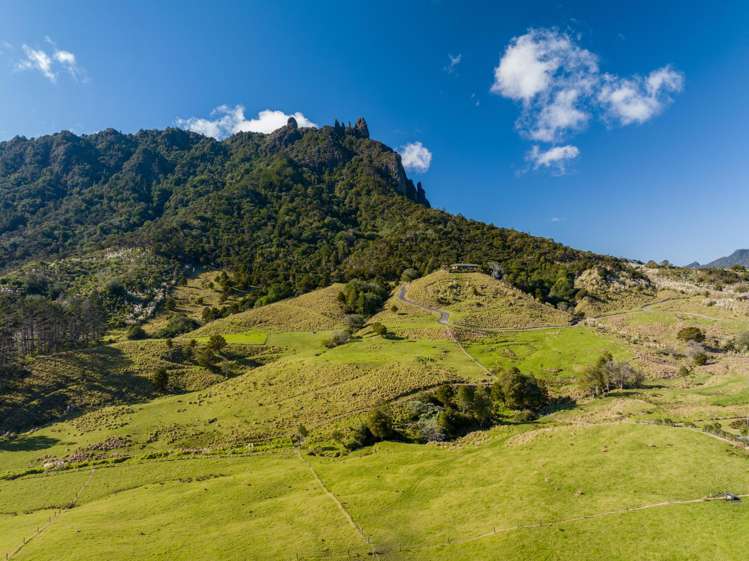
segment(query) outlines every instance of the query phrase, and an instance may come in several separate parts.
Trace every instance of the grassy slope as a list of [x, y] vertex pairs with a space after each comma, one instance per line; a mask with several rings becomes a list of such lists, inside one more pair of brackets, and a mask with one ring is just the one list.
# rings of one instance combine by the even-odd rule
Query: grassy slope
[[[698, 499], [724, 490], [747, 494], [748, 454], [698, 431], [642, 423], [666, 417], [681, 421], [703, 422], [749, 415], [749, 388], [744, 357], [722, 357], [684, 379], [652, 380], [649, 387], [579, 404], [530, 424], [500, 426], [445, 446], [384, 443], [338, 459], [299, 458], [287, 447], [247, 456], [246, 442], [293, 434], [299, 422], [323, 434], [378, 403], [447, 379], [480, 380], [486, 375], [447, 337], [432, 315], [393, 299], [376, 318], [398, 335], [391, 340], [371, 336], [366, 328], [349, 344], [329, 350], [321, 344], [330, 331], [293, 329], [288, 308], [276, 305], [265, 324], [219, 320], [208, 325], [234, 333], [227, 338], [239, 348], [262, 342], [279, 360], [198, 392], [166, 397], [136, 405], [103, 409], [69, 422], [55, 424], [0, 445], [0, 470], [22, 470], [48, 456], [63, 457], [117, 435], [125, 443], [104, 456], [130, 455], [123, 464], [26, 476], [0, 483], [0, 554], [13, 548], [84, 488], [74, 508], [67, 509], [21, 551], [17, 559], [124, 560], [129, 558], [184, 560], [370, 558], [372, 544], [383, 559], [522, 560], [560, 559], [642, 561], [687, 559], [740, 560], [749, 545], [747, 505], [717, 502], [664, 505], [630, 512], [624, 510], [669, 501]], [[565, 379], [607, 349], [624, 359], [641, 351], [627, 339], [581, 326], [559, 329], [508, 332], [470, 339], [468, 351], [488, 366], [512, 363], [550, 379]], [[230, 447], [246, 456], [171, 455], [151, 460], [145, 454], [207, 447], [217, 452]], [[732, 315], [717, 323], [728, 334], [742, 326]], [[325, 297], [316, 294], [309, 300], [325, 307], [332, 292]], [[144, 350], [138, 353], [146, 369], [153, 358]], [[627, 315], [639, 327], [638, 314], [654, 314], [648, 310]], [[492, 301], [486, 307], [502, 310], [506, 303]], [[333, 494], [327, 495], [315, 473]]]
[[215, 334], [238, 333], [253, 329], [261, 329], [283, 331], [308, 331], [331, 330], [341, 326], [345, 315], [337, 297], [343, 285], [335, 284], [297, 297], [250, 310], [211, 322], [194, 332], [194, 336], [205, 336]]
[[473, 327], [506, 329], [568, 324], [570, 318], [569, 314], [542, 303], [503, 282], [492, 279], [490, 276], [480, 273], [451, 274], [444, 271], [438, 271], [415, 281], [408, 287], [408, 298], [428, 306], [441, 308], [450, 312], [451, 323]]

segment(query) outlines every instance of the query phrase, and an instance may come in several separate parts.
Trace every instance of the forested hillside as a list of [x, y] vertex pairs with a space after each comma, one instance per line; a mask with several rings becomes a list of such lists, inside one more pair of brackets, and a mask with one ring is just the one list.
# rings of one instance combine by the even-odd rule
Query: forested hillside
[[618, 261], [574, 250], [551, 241], [476, 222], [430, 208], [423, 189], [407, 178], [397, 152], [370, 138], [366, 123], [361, 118], [354, 127], [337, 124], [316, 129], [299, 129], [294, 121], [271, 134], [241, 133], [221, 142], [182, 130], [144, 131], [129, 136], [110, 129], [84, 137], [65, 132], [34, 139], [17, 138], [0, 144], [0, 267], [7, 272], [30, 260], [48, 259], [125, 246], [149, 248], [165, 259], [201, 267], [220, 267], [233, 272], [238, 287], [254, 287], [258, 294], [273, 294], [273, 299], [356, 277], [396, 279], [406, 267], [428, 272], [453, 261], [498, 262], [510, 282], [533, 295], [552, 302], [573, 300], [575, 277], [595, 263], [619, 266]]

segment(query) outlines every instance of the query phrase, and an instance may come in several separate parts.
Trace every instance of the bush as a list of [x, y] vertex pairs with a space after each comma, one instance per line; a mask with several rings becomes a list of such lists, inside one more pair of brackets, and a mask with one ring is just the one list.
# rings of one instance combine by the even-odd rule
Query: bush
[[413, 268], [409, 268], [404, 270], [401, 276], [401, 281], [406, 282], [410, 282], [417, 279], [421, 276], [418, 270]]
[[382, 323], [376, 322], [370, 325], [372, 332], [376, 335], [382, 336], [383, 337], [387, 336], [388, 332], [387, 328]]
[[684, 342], [691, 342], [689, 341], [700, 343], [705, 340], [705, 336], [704, 332], [700, 329], [696, 327], [686, 327], [679, 330], [676, 338]]
[[538, 411], [548, 404], [549, 399], [546, 387], [534, 377], [521, 373], [516, 367], [502, 373], [492, 387], [492, 398], [504, 404], [507, 408], [517, 410], [527, 409], [533, 411]]
[[338, 295], [338, 299], [343, 305], [345, 312], [359, 314], [366, 316], [370, 316], [379, 311], [389, 294], [388, 289], [383, 285], [377, 282], [371, 282], [354, 279], [348, 283]]
[[595, 365], [585, 370], [579, 378], [579, 384], [586, 393], [595, 396], [603, 395], [615, 388], [620, 389], [641, 387], [645, 377], [643, 373], [625, 362], [616, 362], [610, 352], [605, 352], [598, 360]]
[[389, 415], [384, 410], [377, 408], [370, 413], [367, 419], [366, 425], [369, 432], [376, 440], [385, 440], [389, 438], [393, 435], [392, 421]]
[[138, 325], [133, 325], [128, 328], [126, 335], [127, 339], [132, 340], [141, 340], [147, 338], [147, 335], [145, 331], [142, 326]]
[[217, 360], [217, 358], [214, 354], [211, 349], [206, 347], [198, 350], [194, 353], [195, 361], [196, 359], [197, 364], [203, 367], [210, 368], [214, 366]]
[[694, 364], [698, 366], [702, 366], [707, 364], [708, 360], [708, 358], [707, 354], [703, 352], [698, 352], [700, 353], [695, 354], [693, 358]]
[[351, 333], [345, 329], [344, 331], [340, 331], [333, 334], [331, 338], [324, 341], [324, 345], [328, 348], [333, 348], [345, 344], [350, 341], [351, 337]]
[[174, 314], [170, 317], [166, 326], [160, 330], [157, 334], [159, 338], [172, 338], [184, 333], [194, 330], [198, 327], [198, 323], [192, 319], [183, 314]]
[[159, 368], [155, 373], [153, 379], [153, 384], [159, 391], [164, 392], [167, 390], [169, 382], [169, 376], [168, 371], [164, 368]]
[[227, 343], [224, 337], [220, 335], [216, 334], [215, 335], [211, 335], [207, 343], [207, 348], [214, 352], [219, 352], [226, 347]]
[[735, 346], [737, 350], [741, 352], [745, 352], [749, 351], [749, 332], [743, 332], [736, 337]]

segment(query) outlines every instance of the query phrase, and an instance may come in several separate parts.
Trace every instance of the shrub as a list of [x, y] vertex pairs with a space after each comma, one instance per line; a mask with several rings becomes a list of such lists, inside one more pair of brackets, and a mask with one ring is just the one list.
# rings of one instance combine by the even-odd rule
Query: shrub
[[173, 314], [169, 319], [167, 325], [158, 332], [158, 338], [172, 338], [184, 333], [191, 331], [198, 327], [198, 323], [194, 320], [183, 314]]
[[207, 343], [207, 348], [214, 352], [219, 352], [226, 347], [227, 343], [224, 337], [220, 335], [216, 334], [215, 335], [211, 335]]
[[749, 351], [749, 332], [743, 332], [736, 337], [735, 346], [737, 350], [741, 352], [745, 352]]
[[492, 398], [503, 403], [507, 408], [517, 410], [528, 409], [536, 412], [548, 404], [548, 394], [546, 388], [535, 377], [521, 373], [516, 367], [502, 373], [492, 386]]
[[153, 379], [153, 384], [159, 391], [164, 392], [167, 390], [169, 382], [169, 376], [168, 371], [164, 368], [159, 368], [155, 373]]
[[699, 343], [703, 342], [705, 340], [705, 336], [704, 332], [700, 329], [696, 327], [686, 327], [679, 330], [676, 338], [684, 342], [689, 342], [691, 341]]
[[345, 330], [334, 333], [331, 338], [324, 341], [324, 345], [328, 348], [333, 348], [345, 344], [350, 341], [351, 335], [349, 331]]
[[363, 280], [355, 279], [345, 285], [337, 297], [342, 304], [346, 313], [354, 313], [369, 316], [379, 311], [388, 296], [389, 292], [385, 286], [377, 282], [361, 281]]
[[595, 365], [585, 370], [579, 378], [579, 384], [586, 393], [595, 396], [603, 395], [615, 388], [620, 389], [640, 387], [644, 381], [644, 374], [627, 363], [615, 361], [610, 353], [606, 352], [598, 359]]
[[702, 366], [708, 363], [708, 358], [707, 354], [703, 352], [698, 352], [700, 353], [695, 354], [693, 358], [694, 364], [698, 366]]
[[377, 440], [385, 440], [389, 438], [393, 435], [392, 421], [389, 415], [384, 410], [377, 408], [370, 413], [367, 419], [366, 424], [370, 434]]
[[210, 368], [214, 366], [216, 362], [217, 358], [214, 354], [211, 349], [205, 347], [196, 351], [194, 354], [195, 359], [198, 365], [208, 368]]
[[404, 270], [401, 276], [401, 281], [406, 282], [410, 282], [420, 277], [420, 272], [413, 268], [409, 268]]
[[376, 322], [370, 325], [371, 328], [374, 334], [377, 335], [384, 337], [387, 336], [388, 332], [387, 328], [382, 323]]
[[126, 337], [130, 340], [141, 340], [147, 338], [147, 335], [145, 331], [142, 326], [138, 325], [133, 325], [128, 328], [126, 333]]

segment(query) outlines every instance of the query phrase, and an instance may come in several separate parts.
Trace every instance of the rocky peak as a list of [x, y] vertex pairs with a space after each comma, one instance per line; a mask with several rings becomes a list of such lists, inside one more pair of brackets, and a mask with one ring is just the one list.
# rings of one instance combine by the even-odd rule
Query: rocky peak
[[298, 128], [298, 124], [296, 120], [292, 115], [288, 120], [287, 123], [287, 127], [292, 130], [296, 130]]
[[365, 119], [363, 117], [359, 117], [356, 122], [354, 129], [358, 136], [365, 138], [369, 138], [369, 133], [368, 126]]

